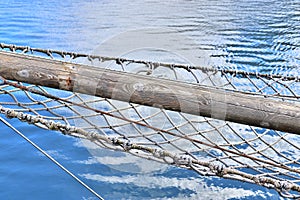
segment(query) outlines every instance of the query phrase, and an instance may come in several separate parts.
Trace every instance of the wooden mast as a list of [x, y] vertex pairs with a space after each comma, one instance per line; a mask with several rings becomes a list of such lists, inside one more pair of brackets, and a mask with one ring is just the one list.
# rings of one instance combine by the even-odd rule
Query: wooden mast
[[21, 54], [5, 52], [0, 52], [0, 76], [6, 79], [18, 81], [59, 89], [78, 92], [91, 95], [128, 102], [144, 105], [162, 108], [169, 110], [176, 111], [234, 122], [244, 124], [298, 134], [300, 134], [300, 107], [298, 103], [285, 102], [263, 97], [258, 95], [253, 95], [213, 88], [205, 86], [169, 80], [123, 72], [115, 71], [83, 65], [48, 59]]

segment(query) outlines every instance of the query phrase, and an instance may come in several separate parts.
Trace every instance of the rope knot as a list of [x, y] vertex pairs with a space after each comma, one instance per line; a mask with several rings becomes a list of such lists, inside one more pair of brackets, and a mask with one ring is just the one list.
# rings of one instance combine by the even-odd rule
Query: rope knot
[[160, 67], [160, 63], [158, 62], [154, 62], [153, 65], [153, 69], [157, 69], [156, 68]]
[[16, 116], [19, 120], [24, 122], [26, 118], [26, 115], [24, 118], [24, 113], [20, 112], [16, 114], [18, 115]]
[[227, 172], [227, 171], [224, 165], [216, 165], [212, 163], [210, 164], [209, 165], [210, 170], [218, 176], [220, 176], [220, 177], [226, 174]]
[[69, 125], [65, 125], [64, 128], [61, 129], [61, 131], [64, 135], [68, 135], [71, 131], [72, 127]]
[[113, 137], [112, 139], [111, 137], [111, 141], [113, 145], [117, 145], [118, 143], [118, 138], [117, 137]]
[[163, 158], [164, 156], [164, 151], [160, 149], [154, 149], [152, 153], [154, 157], [159, 158]]
[[280, 184], [280, 189], [285, 191], [289, 191], [292, 187], [292, 184], [290, 182], [286, 181], [281, 181]]
[[54, 121], [50, 120], [52, 121], [50, 121], [47, 123], [47, 127], [51, 130], [57, 130], [57, 127]]
[[189, 72], [191, 72], [191, 66], [187, 65], [189, 66], [186, 66], [186, 70]]
[[91, 141], [92, 142], [96, 141], [97, 139], [98, 141], [98, 133], [94, 131], [93, 131], [89, 133], [87, 137], [87, 139]]
[[30, 123], [32, 120], [33, 116], [31, 115], [25, 115], [25, 118], [26, 122]]
[[132, 142], [131, 144], [130, 140], [125, 141], [123, 143], [123, 147], [125, 151], [129, 151], [132, 147]]
[[12, 119], [10, 118], [15, 118], [17, 115], [18, 114], [14, 111], [9, 109], [5, 111], [5, 115], [9, 118]]
[[192, 164], [192, 158], [190, 156], [186, 155], [181, 155], [178, 157], [177, 155], [174, 159], [174, 161], [176, 165], [183, 166], [181, 165], [186, 166], [191, 166]]
[[117, 58], [119, 59], [116, 59], [116, 64], [120, 65], [124, 65], [123, 64], [125, 60], [121, 58]]

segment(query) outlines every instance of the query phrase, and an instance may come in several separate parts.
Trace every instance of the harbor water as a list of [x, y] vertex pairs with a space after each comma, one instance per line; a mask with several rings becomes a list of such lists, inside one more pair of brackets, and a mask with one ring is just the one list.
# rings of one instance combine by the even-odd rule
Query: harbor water
[[[145, 1], [129, 0], [50, 0], [46, 1], [28, 0], [0, 0], [0, 43], [5, 43], [42, 48], [112, 56], [126, 56], [138, 59], [171, 62], [177, 61], [174, 55], [189, 63], [202, 66], [225, 66], [230, 68], [269, 73], [291, 69], [297, 70], [300, 66], [300, 2], [296, 0], [189, 0]], [[122, 170], [100, 162], [92, 156], [81, 140], [62, 135], [57, 132], [48, 131], [14, 120], [7, 120], [17, 129], [37, 144], [104, 198], [109, 199], [270, 199], [283, 199], [276, 191], [252, 184], [212, 177], [204, 177], [192, 171], [169, 166], [147, 171]], [[58, 167], [3, 123], [0, 123], [0, 163], [0, 199], [97, 199], [93, 194]], [[161, 54], [162, 50], [168, 53]]]

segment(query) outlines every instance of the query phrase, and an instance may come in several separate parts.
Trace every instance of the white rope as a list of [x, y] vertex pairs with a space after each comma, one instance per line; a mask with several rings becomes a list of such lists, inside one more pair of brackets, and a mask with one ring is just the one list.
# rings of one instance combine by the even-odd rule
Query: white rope
[[46, 152], [42, 149], [36, 144], [19, 131], [14, 127], [7, 121], [1, 117], [0, 116], [0, 121], [1, 121], [7, 126], [24, 139], [39, 151], [43, 154], [54, 163], [68, 174], [78, 182], [82, 185], [88, 190], [101, 200], [105, 200], [101, 196], [86, 184], [75, 175], [67, 169], [61, 164]]

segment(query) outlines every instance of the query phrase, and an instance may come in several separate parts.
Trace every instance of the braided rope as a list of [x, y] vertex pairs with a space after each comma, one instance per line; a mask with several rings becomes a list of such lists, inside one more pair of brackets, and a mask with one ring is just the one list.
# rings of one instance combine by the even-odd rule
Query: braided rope
[[[216, 176], [248, 182], [277, 190], [282, 196], [290, 198], [297, 198], [300, 191], [298, 183], [300, 173], [298, 169], [300, 165], [299, 159], [280, 150], [280, 144], [287, 145], [291, 152], [300, 150], [297, 140], [292, 139], [290, 134], [269, 130], [259, 130], [255, 127], [243, 126], [244, 134], [236, 124], [226, 122], [222, 123], [206, 118], [200, 118], [196, 121], [181, 113], [177, 113], [183, 122], [178, 124], [178, 119], [173, 114], [161, 109], [156, 109], [146, 116], [141, 112], [142, 106], [130, 104], [122, 105], [108, 99], [84, 97], [76, 93], [70, 93], [66, 98], [61, 98], [54, 95], [46, 89], [38, 86], [25, 86], [21, 83], [14, 83], [0, 78], [0, 95], [4, 95], [0, 99], [0, 112], [9, 118], [16, 118], [22, 121], [50, 130], [58, 131], [66, 135], [87, 139], [102, 147], [122, 151], [144, 158], [193, 170], [204, 176]], [[0, 43], [0, 48], [14, 52], [28, 53], [35, 54], [39, 53], [54, 59], [71, 59], [74, 63], [76, 58], [85, 58], [92, 62], [96, 60], [100, 62], [113, 61], [125, 71], [126, 66], [134, 63], [144, 65], [149, 69], [144, 72], [151, 74], [153, 70], [161, 66], [173, 69], [185, 69], [197, 83], [208, 81], [212, 83], [214, 87], [236, 90], [245, 93], [256, 93], [269, 97], [279, 97], [283, 100], [298, 102], [300, 95], [298, 90], [299, 76], [295, 76], [279, 74], [266, 74], [228, 69], [153, 62], [113, 57], [100, 56], [12, 45]], [[151, 120], [158, 116], [163, 116], [167, 127], [159, 128], [152, 124]], [[225, 82], [218, 86], [214, 81], [214, 75], [219, 75]], [[176, 142], [188, 142], [193, 147], [186, 149]], [[202, 80], [198, 78], [199, 69], [208, 76]], [[123, 112], [134, 112], [137, 118], [131, 119]], [[65, 108], [74, 116], [63, 114], [57, 110]], [[81, 122], [72, 127], [69, 122], [73, 120]], [[247, 81], [246, 86], [250, 86], [250, 90], [244, 89], [242, 84]], [[246, 173], [241, 169], [250, 169], [254, 172]], [[197, 156], [198, 152], [204, 152], [206, 156]], [[101, 105], [100, 109], [93, 108], [93, 105]], [[130, 127], [132, 133], [128, 132], [124, 127]], [[93, 118], [97, 118], [99, 124], [95, 122]], [[116, 119], [117, 123], [112, 122], [112, 118]], [[216, 135], [216, 138], [211, 138], [211, 135]], [[152, 139], [158, 136], [158, 140]], [[79, 111], [76, 107], [80, 107]], [[185, 129], [188, 125], [189, 129]]]
[[221, 72], [222, 75], [226, 74], [230, 74], [235, 76], [240, 75], [245, 76], [261, 77], [269, 79], [280, 79], [284, 81], [291, 81], [300, 82], [300, 76], [287, 76], [279, 74], [266, 74], [255, 72], [241, 71], [237, 70], [217, 68], [211, 67], [198, 66], [194, 66], [182, 64], [166, 63], [158, 62], [154, 62], [142, 60], [129, 59], [125, 58], [94, 55], [64, 51], [55, 50], [38, 48], [34, 48], [27, 46], [19, 46], [11, 44], [0, 43], [0, 49], [8, 49], [13, 52], [20, 51], [23, 53], [34, 52], [44, 53], [45, 54], [52, 58], [54, 58], [53, 54], [56, 54], [65, 60], [69, 55], [70, 59], [74, 59], [82, 57], [91, 60], [97, 59], [102, 62], [107, 61], [114, 61], [118, 64], [121, 65], [126, 62], [127, 63], [131, 63], [144, 64], [150, 66], [154, 69], [160, 66], [171, 68], [171, 69], [178, 68], [184, 69], [192, 73], [191, 69], [192, 70], [200, 70], [204, 72]]
[[281, 181], [257, 175], [250, 175], [231, 168], [216, 164], [195, 159], [187, 155], [183, 155], [175, 154], [165, 150], [157, 149], [143, 146], [132, 143], [127, 139], [114, 137], [110, 137], [105, 135], [100, 135], [96, 132], [89, 132], [77, 127], [64, 124], [50, 120], [46, 120], [40, 117], [6, 108], [0, 105], [0, 113], [11, 119], [15, 118], [23, 122], [39, 126], [42, 125], [46, 129], [60, 132], [65, 135], [86, 139], [102, 147], [108, 147], [108, 145], [113, 145], [109, 147], [115, 150], [122, 150], [130, 153], [136, 155], [164, 163], [180, 167], [194, 170], [200, 174], [204, 175], [213, 176], [211, 175], [244, 181], [275, 189], [283, 196], [289, 198], [299, 198], [300, 196], [285, 193], [290, 190], [291, 190], [300, 192], [300, 186], [288, 181]]

